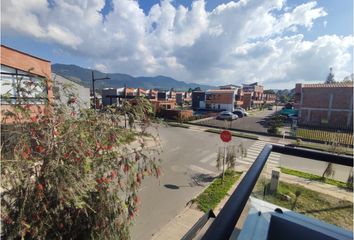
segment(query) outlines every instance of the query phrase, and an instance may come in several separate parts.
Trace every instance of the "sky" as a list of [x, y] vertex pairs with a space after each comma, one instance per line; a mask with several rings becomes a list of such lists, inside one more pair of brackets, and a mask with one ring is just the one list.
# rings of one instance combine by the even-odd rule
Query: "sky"
[[294, 88], [296, 82], [308, 83], [324, 82], [329, 72], [329, 68], [333, 68], [335, 79], [339, 81], [353, 72], [353, 0], [322, 0], [316, 1], [286, 0], [241, 0], [237, 1], [221, 0], [134, 0], [8, 0], [1, 3], [1, 43], [8, 46], [57, 63], [72, 64], [111, 73], [119, 72], [137, 76], [150, 76], [165, 75], [182, 81], [213, 85], [236, 84], [259, 82], [269, 89]]

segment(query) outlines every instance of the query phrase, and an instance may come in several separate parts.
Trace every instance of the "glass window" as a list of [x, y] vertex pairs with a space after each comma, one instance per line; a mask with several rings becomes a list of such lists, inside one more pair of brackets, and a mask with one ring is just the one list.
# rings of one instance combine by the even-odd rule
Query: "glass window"
[[1, 65], [0, 86], [1, 104], [15, 104], [19, 100], [23, 101], [24, 104], [30, 103], [31, 104], [43, 104], [47, 97], [47, 88], [46, 83], [43, 78], [33, 75], [27, 72], [21, 71], [7, 66]]

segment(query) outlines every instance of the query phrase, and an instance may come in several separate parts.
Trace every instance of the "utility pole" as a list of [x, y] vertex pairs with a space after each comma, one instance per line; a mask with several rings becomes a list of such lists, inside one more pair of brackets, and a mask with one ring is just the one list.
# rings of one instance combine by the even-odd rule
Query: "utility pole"
[[94, 71], [92, 71], [92, 81], [93, 97], [93, 104], [92, 106], [95, 110], [96, 108], [96, 101], [95, 86], [95, 81], [100, 80], [106, 80], [111, 78], [107, 77], [99, 78], [94, 78]]

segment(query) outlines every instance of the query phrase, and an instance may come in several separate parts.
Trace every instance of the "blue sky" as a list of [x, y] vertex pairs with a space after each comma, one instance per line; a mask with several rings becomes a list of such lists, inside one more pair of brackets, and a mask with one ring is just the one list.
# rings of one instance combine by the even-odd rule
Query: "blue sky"
[[2, 29], [1, 42], [6, 45], [49, 60], [53, 63], [73, 64], [108, 72], [120, 72], [138, 76], [167, 75], [183, 81], [215, 85], [228, 83], [235, 84], [257, 81], [262, 82], [267, 88], [292, 88], [296, 82], [314, 82], [323, 81], [328, 72], [329, 67], [333, 67], [336, 78], [339, 80], [353, 72], [353, 0], [329, 1], [313, 1], [251, 0], [235, 2], [225, 0], [215, 1], [163, 1], [93, 0], [51, 1], [41, 0], [30, 0], [26, 1], [10, 0], [2, 3], [1, 25]]

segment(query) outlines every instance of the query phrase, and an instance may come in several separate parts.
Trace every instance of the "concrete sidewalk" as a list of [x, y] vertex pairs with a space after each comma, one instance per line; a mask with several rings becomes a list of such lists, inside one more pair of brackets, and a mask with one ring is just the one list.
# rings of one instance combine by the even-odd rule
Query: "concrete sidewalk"
[[[203, 212], [192, 207], [188, 206], [178, 215], [169, 222], [161, 229], [154, 235], [153, 240], [163, 240], [167, 239], [172, 240], [177, 240], [182, 238], [191, 228], [198, 220], [199, 218], [203, 216]], [[353, 193], [339, 188], [335, 186], [319, 182], [309, 180], [295, 176], [290, 175], [281, 173], [280, 179], [285, 182], [294, 184], [298, 184], [303, 186], [311, 190], [323, 193], [339, 199], [340, 200], [345, 200], [353, 202]], [[242, 179], [246, 173], [247, 170], [245, 166], [242, 170], [244, 171], [240, 178], [234, 186], [230, 189], [225, 197], [218, 205], [214, 210], [215, 215], [217, 215], [223, 207]], [[237, 223], [236, 228], [241, 229], [243, 223], [242, 219], [244, 219], [247, 215], [246, 209], [242, 214], [240, 218], [241, 220]], [[271, 169], [267, 169], [263, 174], [267, 177], [271, 177]]]

